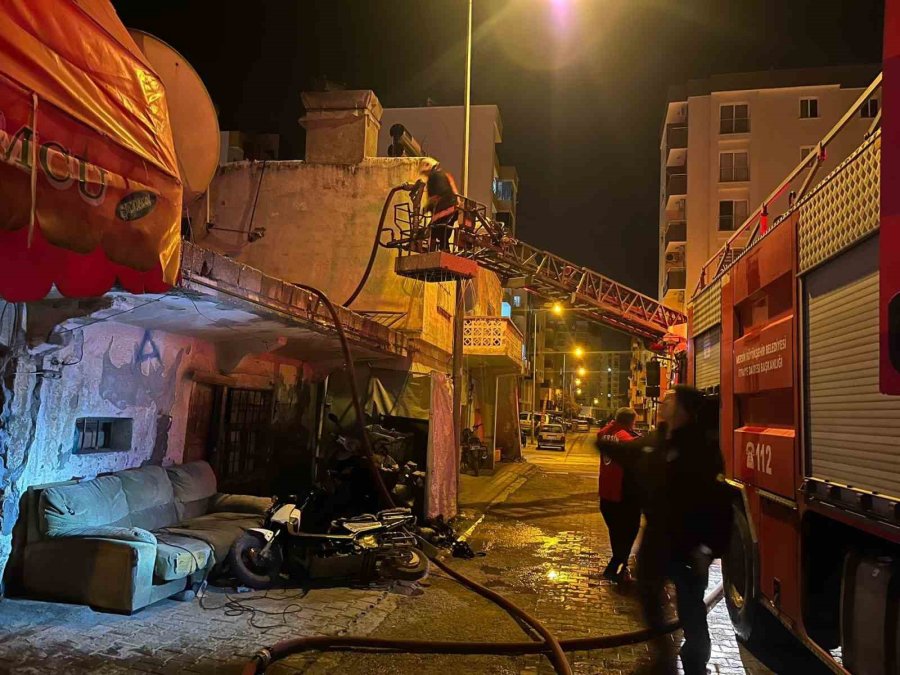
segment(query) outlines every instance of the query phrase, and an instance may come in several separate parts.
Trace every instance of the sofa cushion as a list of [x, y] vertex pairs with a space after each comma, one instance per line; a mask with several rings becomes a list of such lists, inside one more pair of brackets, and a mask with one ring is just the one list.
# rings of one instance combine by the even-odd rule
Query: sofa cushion
[[173, 466], [166, 469], [173, 488], [178, 510], [179, 519], [189, 519], [205, 514], [208, 509], [209, 500], [217, 491], [217, 480], [211, 467], [206, 461], [197, 461], [181, 465]]
[[187, 520], [175, 526], [162, 529], [162, 535], [173, 534], [199, 539], [212, 546], [216, 565], [224, 562], [234, 540], [245, 532], [249, 528], [262, 526], [263, 517], [240, 513], [212, 513]]
[[42, 491], [40, 499], [41, 528], [45, 534], [51, 537], [70, 536], [77, 536], [81, 530], [103, 526], [126, 527], [132, 526], [127, 500], [123, 490], [120, 478], [115, 474], [77, 483], [48, 488]]
[[212, 558], [212, 548], [204, 542], [195, 538], [167, 533], [156, 533], [157, 539], [157, 549], [154, 567], [154, 577], [161, 581], [169, 581], [182, 578], [206, 568]]
[[131, 515], [132, 524], [136, 527], [152, 530], [178, 523], [178, 519], [173, 488], [165, 469], [158, 466], [148, 466], [124, 471], [118, 473]]

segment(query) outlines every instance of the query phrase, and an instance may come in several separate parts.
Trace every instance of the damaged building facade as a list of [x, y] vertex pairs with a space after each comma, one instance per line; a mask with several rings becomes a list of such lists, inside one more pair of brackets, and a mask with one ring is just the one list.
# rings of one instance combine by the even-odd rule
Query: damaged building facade
[[[369, 263], [383, 210], [387, 229], [392, 229], [394, 205], [404, 202], [408, 193], [400, 191], [386, 204], [391, 189], [420, 179], [420, 157], [377, 157], [382, 108], [373, 91], [304, 92], [306, 143], [306, 161], [238, 162], [224, 166], [211, 186], [210, 226], [202, 226], [203, 208], [196, 212], [194, 234], [199, 245], [222, 252], [274, 276], [319, 287], [337, 304], [352, 297]], [[510, 320], [501, 316], [502, 290], [498, 277], [480, 268], [477, 276], [465, 283], [463, 343], [466, 367], [462, 393], [464, 426], [474, 427], [492, 451], [492, 461], [519, 456], [517, 394], [522, 368], [522, 336]], [[370, 273], [350, 309], [404, 335], [410, 342], [411, 371], [450, 382], [456, 305], [453, 282], [430, 283], [398, 276], [394, 270], [396, 249], [379, 248]], [[451, 427], [453, 421], [431, 418], [433, 423]], [[391, 233], [383, 232], [380, 239], [387, 242]], [[253, 241], [253, 231], [265, 235]]]
[[[423, 431], [421, 462], [428, 475], [426, 514], [452, 517], [456, 512], [457, 449], [453, 435], [451, 370], [455, 297], [452, 284], [409, 280], [394, 274], [394, 250], [380, 250], [365, 286], [349, 308], [344, 307], [366, 268], [384, 201], [392, 187], [418, 179], [419, 159], [375, 157], [380, 105], [372, 92], [331, 92], [306, 96], [307, 161], [240, 162], [222, 167], [209, 192], [209, 226], [201, 205], [192, 219], [192, 242], [184, 242], [179, 283], [168, 292], [137, 295], [115, 290], [99, 298], [76, 300], [57, 296], [0, 308], [0, 355], [2, 370], [0, 429], [0, 569], [7, 589], [17, 591], [22, 577], [23, 508], [30, 488], [149, 465], [169, 466], [200, 459], [210, 461], [223, 491], [267, 495], [275, 491], [299, 493], [311, 486], [331, 435], [354, 424], [347, 377], [335, 324], [319, 297], [295, 284], [319, 288], [334, 302], [354, 356], [356, 381], [364, 395], [367, 412], [410, 420], [412, 431]], [[496, 458], [518, 456], [517, 391], [521, 365], [521, 335], [500, 313], [502, 291], [497, 276], [483, 270], [466, 285], [464, 347], [467, 369], [462, 395], [467, 425], [476, 425]], [[330, 412], [340, 419], [338, 430], [328, 418]]]
[[[223, 491], [269, 494], [272, 489], [301, 490], [312, 483], [325, 394], [324, 377], [343, 366], [335, 325], [313, 294], [220, 255], [184, 243], [180, 283], [167, 293], [138, 295], [116, 292], [88, 300], [53, 298], [18, 305], [4, 304], [1, 310], [0, 355], [3, 370], [0, 427], [0, 565], [8, 588], [16, 590], [22, 575], [23, 520], [21, 513], [29, 488], [149, 465], [168, 466], [201, 459], [211, 462]], [[339, 317], [360, 363], [388, 363], [401, 368], [408, 362], [409, 344], [407, 338], [374, 321], [338, 307]], [[289, 475], [291, 485], [278, 485], [282, 476]]]

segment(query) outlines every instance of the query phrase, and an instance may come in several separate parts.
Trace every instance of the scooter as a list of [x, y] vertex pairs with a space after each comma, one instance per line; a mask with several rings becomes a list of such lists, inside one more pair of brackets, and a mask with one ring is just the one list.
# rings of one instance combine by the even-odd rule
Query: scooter
[[471, 429], [463, 428], [461, 436], [461, 469], [466, 469], [472, 472], [473, 475], [477, 477], [481, 466], [488, 461], [488, 449], [474, 432], [482, 425], [479, 424]]
[[430, 561], [416, 546], [416, 539], [411, 533], [417, 521], [408, 508], [396, 508], [332, 521], [326, 532], [309, 532], [304, 526], [305, 514], [316, 510], [322, 491], [315, 490], [300, 507], [295, 496], [282, 500], [276, 498], [267, 512], [264, 527], [248, 529], [231, 547], [228, 560], [231, 571], [240, 584], [254, 589], [263, 590], [280, 584], [285, 576], [296, 580], [330, 578], [358, 578], [365, 582], [377, 576], [414, 581], [426, 576]]
[[[417, 521], [409, 508], [395, 508], [371, 513], [378, 505], [377, 495], [367, 463], [371, 461], [361, 454], [358, 440], [343, 432], [337, 417], [330, 413], [328, 417], [335, 425], [333, 437], [334, 449], [324, 469], [323, 484], [313, 489], [298, 507], [298, 497], [274, 498], [262, 528], [252, 528], [234, 542], [229, 553], [230, 568], [239, 583], [254, 589], [270, 588], [280, 582], [284, 574], [293, 579], [358, 577], [367, 580], [378, 574], [393, 578], [415, 580], [427, 574], [429, 561], [415, 545], [414, 529]], [[406, 437], [401, 434], [377, 426], [367, 432], [377, 437], [373, 443], [379, 473], [389, 490], [394, 490], [401, 476], [414, 483], [421, 479], [415, 471], [415, 464], [402, 469], [389, 451], [392, 444]]]

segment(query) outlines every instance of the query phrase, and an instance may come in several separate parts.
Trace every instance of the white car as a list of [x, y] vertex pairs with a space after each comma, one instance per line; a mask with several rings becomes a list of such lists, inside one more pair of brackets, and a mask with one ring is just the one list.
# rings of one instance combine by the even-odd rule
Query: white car
[[554, 448], [565, 449], [566, 437], [563, 427], [559, 424], [545, 424], [539, 427], [537, 438], [537, 448]]

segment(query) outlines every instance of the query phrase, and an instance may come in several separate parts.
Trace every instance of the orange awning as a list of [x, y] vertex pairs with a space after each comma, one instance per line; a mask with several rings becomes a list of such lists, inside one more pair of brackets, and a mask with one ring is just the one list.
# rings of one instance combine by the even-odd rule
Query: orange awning
[[159, 292], [176, 281], [179, 267], [181, 199], [182, 193], [163, 86], [119, 20], [108, 0], [0, 0], [0, 201], [0, 296], [11, 302], [43, 299], [55, 284], [61, 293], [71, 297], [100, 296], [117, 283], [132, 293]]

